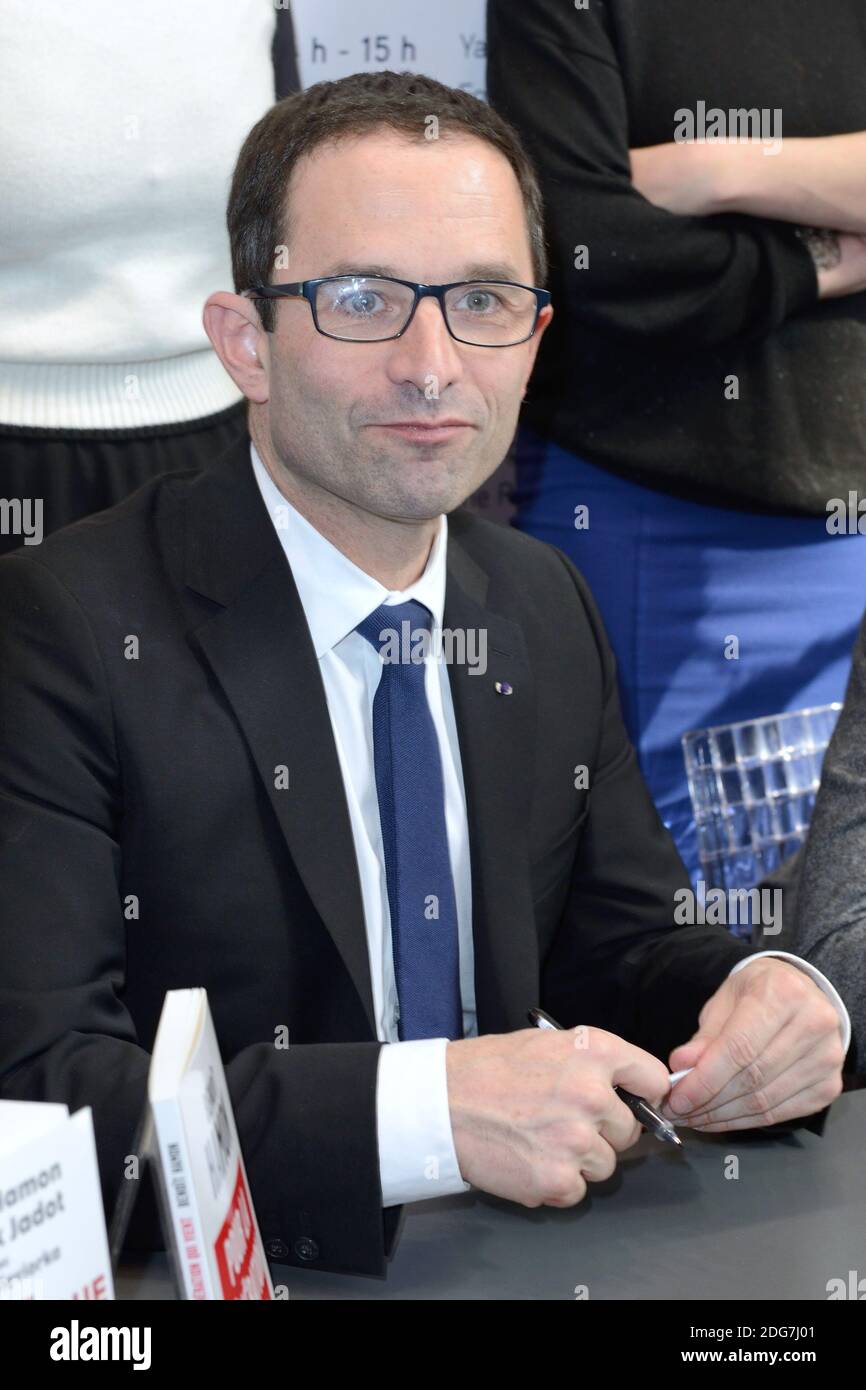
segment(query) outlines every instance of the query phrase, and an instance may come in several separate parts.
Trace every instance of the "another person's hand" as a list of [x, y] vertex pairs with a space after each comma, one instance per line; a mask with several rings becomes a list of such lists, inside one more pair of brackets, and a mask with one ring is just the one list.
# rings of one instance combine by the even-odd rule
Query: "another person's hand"
[[449, 1106], [456, 1154], [462, 1176], [475, 1187], [530, 1207], [546, 1205], [568, 1208], [584, 1199], [587, 1183], [609, 1178], [616, 1168], [617, 1155], [632, 1146], [642, 1133], [640, 1124], [612, 1089], [618, 1084], [658, 1105], [670, 1090], [667, 1070], [660, 1060], [609, 1032], [588, 1026], [557, 1031], [533, 1028], [449, 1042], [446, 1051]]
[[835, 1099], [842, 1090], [843, 1042], [838, 1014], [829, 999], [806, 974], [791, 963], [766, 956], [731, 975], [702, 1008], [695, 1037], [673, 1050], [669, 1058], [671, 1071], [694, 1067], [673, 1089], [661, 1110], [664, 1117], [711, 1132], [766, 1126], [816, 1113]]
[[838, 252], [837, 264], [817, 270], [819, 298], [836, 298], [866, 290], [866, 236], [852, 233], [836, 233], [835, 242]]

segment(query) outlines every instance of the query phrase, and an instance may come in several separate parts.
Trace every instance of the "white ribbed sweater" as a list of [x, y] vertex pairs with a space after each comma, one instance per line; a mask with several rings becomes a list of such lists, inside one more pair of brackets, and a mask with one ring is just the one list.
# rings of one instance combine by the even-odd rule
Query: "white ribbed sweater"
[[182, 422], [220, 411], [242, 398], [208, 343], [201, 320], [203, 302], [211, 291], [232, 288], [225, 208], [233, 165], [246, 133], [274, 100], [271, 47], [276, 15], [271, 0], [211, 0], [200, 6], [185, 0], [41, 0], [3, 0], [0, 21], [0, 423], [86, 430]]

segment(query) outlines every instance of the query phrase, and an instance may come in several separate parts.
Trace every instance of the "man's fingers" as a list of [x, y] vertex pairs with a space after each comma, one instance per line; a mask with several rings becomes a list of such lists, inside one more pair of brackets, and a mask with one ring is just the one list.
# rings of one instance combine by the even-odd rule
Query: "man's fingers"
[[789, 1096], [783, 1103], [759, 1115], [746, 1115], [736, 1118], [697, 1123], [693, 1126], [688, 1122], [690, 1127], [708, 1133], [757, 1128], [773, 1125], [813, 1114], [823, 1109], [838, 1097], [842, 1089], [841, 1075], [837, 1072], [825, 1074], [820, 1082], [804, 1088]]
[[636, 1143], [643, 1128], [632, 1112], [618, 1097], [614, 1096], [614, 1104], [599, 1127], [599, 1133], [616, 1152], [622, 1152]]
[[668, 1063], [671, 1072], [676, 1073], [693, 1068], [706, 1049], [711, 1039], [705, 1036], [695, 1038], [686, 1043], [679, 1045], [669, 1054]]
[[616, 1167], [617, 1155], [632, 1146], [639, 1139], [642, 1127], [627, 1106], [616, 1096], [612, 1094], [612, 1103], [598, 1124], [598, 1133], [591, 1149], [589, 1162], [581, 1162], [581, 1172], [588, 1181], [603, 1181], [612, 1175]]
[[581, 1163], [580, 1171], [583, 1177], [588, 1181], [596, 1182], [603, 1181], [610, 1177], [616, 1169], [617, 1157], [616, 1151], [601, 1134], [598, 1134], [589, 1154]]
[[[777, 1119], [766, 1117], [777, 1114], [793, 1097], [804, 1091], [823, 1087], [831, 1090], [840, 1071], [843, 1059], [841, 1042], [829, 1036], [816, 1046], [807, 1047], [790, 1066], [781, 1068], [775, 1076], [768, 1076], [749, 1093], [742, 1094], [725, 1101], [720, 1097], [709, 1107], [683, 1118], [690, 1127], [703, 1127], [708, 1123], [735, 1121], [739, 1119], [763, 1116], [762, 1124], [778, 1123]], [[790, 1036], [793, 1025], [780, 1035], [779, 1044], [784, 1049], [786, 1035]], [[787, 1044], [792, 1055], [796, 1043], [792, 1041]]]
[[[621, 1151], [631, 1146], [639, 1136], [640, 1126], [633, 1114], [608, 1083], [602, 1082], [592, 1087], [584, 1086], [582, 1093], [582, 1113], [580, 1126], [575, 1131], [575, 1148], [581, 1151], [590, 1151], [596, 1140], [606, 1149]], [[586, 1142], [588, 1129], [595, 1130], [595, 1135], [592, 1146]]]
[[773, 1039], [788, 1020], [776, 1012], [768, 1014], [764, 1003], [747, 995], [736, 1004], [719, 1036], [712, 1040], [690, 1074], [677, 1085], [665, 1105], [666, 1109], [678, 1116], [709, 1107], [734, 1078], [746, 1069], [754, 1066], [768, 1050]]
[[570, 1207], [583, 1199], [585, 1193], [582, 1189], [585, 1182], [600, 1182], [610, 1177], [616, 1169], [617, 1153], [600, 1134], [595, 1133], [579, 1155], [575, 1154], [568, 1160], [562, 1160], [557, 1163], [554, 1170], [547, 1170], [544, 1183], [545, 1193], [543, 1204], [558, 1207]]
[[722, 1090], [707, 1103], [688, 1113], [688, 1121], [735, 1106], [739, 1108], [730, 1111], [730, 1115], [718, 1114], [719, 1119], [731, 1118], [736, 1114], [754, 1113], [749, 1106], [741, 1103], [746, 1098], [770, 1093], [771, 1088], [781, 1086], [783, 1077], [787, 1074], [788, 1083], [797, 1078], [797, 1085], [790, 1090], [798, 1090], [820, 1079], [828, 1064], [830, 1049], [816, 1049], [812, 1041], [805, 1037], [793, 1022], [782, 1029], [760, 1056], [737, 1072]]

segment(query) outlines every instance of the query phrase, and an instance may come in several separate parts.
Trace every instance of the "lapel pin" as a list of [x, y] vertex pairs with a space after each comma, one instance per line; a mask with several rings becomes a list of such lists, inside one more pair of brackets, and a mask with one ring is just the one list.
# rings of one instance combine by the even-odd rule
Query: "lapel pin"
[[502, 681], [497, 681], [495, 684], [495, 688], [496, 692], [502, 695], [509, 695], [513, 694], [513, 688], [510, 683]]

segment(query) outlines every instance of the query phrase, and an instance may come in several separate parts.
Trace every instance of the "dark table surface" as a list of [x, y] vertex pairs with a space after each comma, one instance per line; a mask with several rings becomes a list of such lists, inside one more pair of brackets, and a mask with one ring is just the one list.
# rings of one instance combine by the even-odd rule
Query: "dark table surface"
[[[866, 1276], [866, 1089], [843, 1093], [832, 1106], [821, 1138], [806, 1131], [770, 1138], [757, 1131], [710, 1135], [681, 1130], [685, 1148], [677, 1150], [646, 1135], [621, 1158], [617, 1172], [607, 1182], [589, 1185], [587, 1198], [575, 1207], [530, 1209], [477, 1192], [407, 1205], [399, 1242], [384, 1280], [272, 1265], [273, 1282], [286, 1288], [290, 1299], [574, 1299], [583, 1285], [589, 1299], [827, 1300], [829, 1280]], [[121, 1262], [116, 1297], [127, 1299], [174, 1298], [165, 1253]]]

